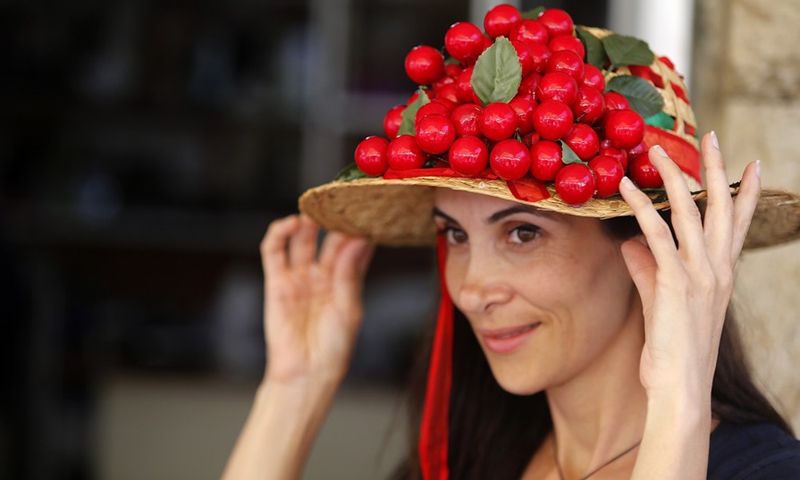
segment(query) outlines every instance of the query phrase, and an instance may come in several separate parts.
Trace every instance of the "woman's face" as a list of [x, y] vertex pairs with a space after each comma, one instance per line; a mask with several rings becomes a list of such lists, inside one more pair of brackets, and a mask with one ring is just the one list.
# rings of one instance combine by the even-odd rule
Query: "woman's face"
[[437, 229], [446, 235], [448, 248], [445, 277], [453, 302], [467, 317], [497, 381], [507, 392], [529, 394], [565, 384], [586, 374], [612, 366], [625, 349], [620, 343], [637, 343], [641, 353], [642, 322], [641, 303], [620, 252], [620, 241], [611, 238], [603, 229], [599, 220], [541, 211], [512, 202], [474, 194], [437, 189], [434, 215]]

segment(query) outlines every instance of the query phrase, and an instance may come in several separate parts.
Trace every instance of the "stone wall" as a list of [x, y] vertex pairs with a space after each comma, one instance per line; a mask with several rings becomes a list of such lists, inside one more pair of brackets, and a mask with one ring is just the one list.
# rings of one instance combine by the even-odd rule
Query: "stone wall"
[[[796, 0], [697, 0], [692, 96], [702, 132], [714, 129], [718, 134], [732, 181], [739, 178], [746, 164], [756, 159], [762, 159], [762, 181], [764, 185], [800, 191], [800, 31], [800, 3]], [[757, 377], [791, 420], [796, 431], [800, 432], [800, 254], [800, 241], [793, 244], [744, 253], [738, 267], [736, 293], [740, 322]]]

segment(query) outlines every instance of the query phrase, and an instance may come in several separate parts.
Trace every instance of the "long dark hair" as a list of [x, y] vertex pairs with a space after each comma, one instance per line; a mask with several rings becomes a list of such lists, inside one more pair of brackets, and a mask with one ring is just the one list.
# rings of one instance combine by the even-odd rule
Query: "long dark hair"
[[[502, 389], [493, 377], [487, 361], [464, 315], [456, 309], [453, 345], [453, 375], [449, 424], [450, 431], [449, 452], [450, 478], [462, 480], [479, 479], [518, 479], [551, 430], [552, 423], [544, 392], [523, 396], [511, 394]], [[754, 384], [737, 327], [729, 306], [721, 337], [719, 354], [712, 389], [712, 412], [721, 420], [734, 423], [771, 423], [792, 435], [792, 428]], [[410, 428], [408, 454], [393, 476], [395, 480], [421, 479], [417, 447], [432, 337], [431, 329], [411, 374], [408, 399]], [[603, 228], [612, 239], [625, 240], [641, 233], [636, 220], [629, 216], [602, 221]]]

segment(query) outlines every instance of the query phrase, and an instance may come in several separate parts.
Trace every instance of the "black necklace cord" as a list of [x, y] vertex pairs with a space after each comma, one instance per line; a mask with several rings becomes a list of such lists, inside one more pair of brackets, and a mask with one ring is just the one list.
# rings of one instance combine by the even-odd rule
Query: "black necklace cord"
[[[581, 480], [586, 480], [604, 468], [631, 452], [639, 446], [641, 442], [641, 439], [633, 445], [609, 460], [600, 466], [584, 476], [579, 479]], [[558, 455], [557, 444], [553, 436], [553, 441], [554, 461], [560, 480], [566, 480], [558, 460]]]

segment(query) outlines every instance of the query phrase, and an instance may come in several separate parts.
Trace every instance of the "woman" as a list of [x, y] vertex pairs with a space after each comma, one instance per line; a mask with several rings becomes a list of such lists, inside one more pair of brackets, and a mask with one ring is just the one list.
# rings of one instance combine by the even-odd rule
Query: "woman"
[[[362, 314], [360, 294], [374, 242], [391, 245], [430, 243], [435, 225], [443, 296], [425, 384], [420, 386], [414, 406], [425, 405], [408, 459], [397, 478], [445, 478], [601, 479], [800, 478], [800, 448], [786, 423], [755, 388], [745, 370], [733, 324], [726, 322], [735, 265], [743, 246], [768, 244], [789, 239], [776, 233], [797, 227], [797, 213], [782, 216], [784, 224], [747, 234], [752, 218], [799, 199], [794, 194], [760, 191], [760, 164], [748, 164], [734, 200], [715, 133], [704, 136], [700, 147], [707, 193], [692, 193], [691, 178], [699, 178], [699, 160], [694, 159], [691, 139], [678, 143], [675, 130], [647, 127], [650, 148], [645, 157], [660, 174], [668, 203], [643, 191], [626, 177], [618, 180], [618, 197], [588, 199], [582, 207], [567, 205], [558, 186], [536, 178], [507, 178], [507, 168], [495, 164], [478, 174], [462, 175], [451, 155], [449, 165], [385, 170], [377, 178], [333, 183], [305, 193], [300, 207], [332, 231], [316, 252], [317, 223], [304, 214], [273, 222], [261, 246], [266, 279], [265, 327], [268, 344], [267, 370], [251, 414], [229, 462], [224, 479], [298, 478], [309, 450], [345, 374]], [[545, 13], [538, 18], [554, 37], [563, 13]], [[654, 60], [652, 68], [664, 71], [665, 60]], [[486, 22], [487, 33], [497, 27], [494, 16]], [[703, 213], [695, 200], [708, 197]], [[690, 120], [674, 110], [679, 125]], [[669, 205], [669, 216], [658, 211]]]

